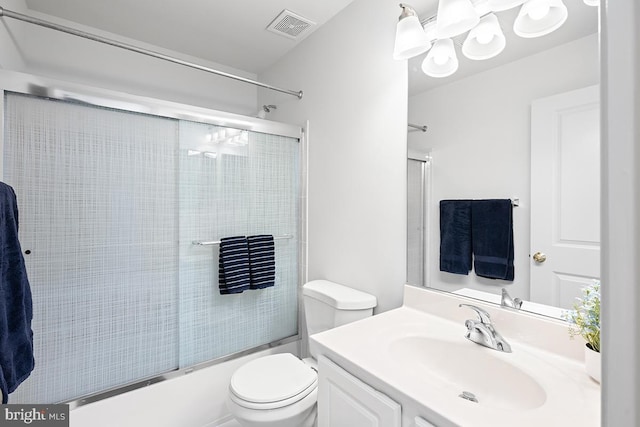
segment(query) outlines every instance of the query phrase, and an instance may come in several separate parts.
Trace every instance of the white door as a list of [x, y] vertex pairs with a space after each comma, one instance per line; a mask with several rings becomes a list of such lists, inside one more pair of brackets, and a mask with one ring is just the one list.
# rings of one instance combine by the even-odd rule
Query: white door
[[531, 301], [566, 308], [572, 308], [576, 296], [581, 295], [581, 287], [600, 277], [600, 161], [599, 86], [593, 86], [534, 101], [531, 114], [531, 246], [530, 251], [531, 273]]

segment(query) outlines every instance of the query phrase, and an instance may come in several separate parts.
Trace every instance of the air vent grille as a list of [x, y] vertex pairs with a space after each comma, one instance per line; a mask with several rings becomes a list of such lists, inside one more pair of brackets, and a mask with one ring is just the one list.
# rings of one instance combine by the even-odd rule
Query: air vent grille
[[270, 31], [291, 39], [298, 39], [307, 33], [312, 26], [316, 25], [314, 22], [292, 12], [284, 9], [271, 23], [267, 28]]

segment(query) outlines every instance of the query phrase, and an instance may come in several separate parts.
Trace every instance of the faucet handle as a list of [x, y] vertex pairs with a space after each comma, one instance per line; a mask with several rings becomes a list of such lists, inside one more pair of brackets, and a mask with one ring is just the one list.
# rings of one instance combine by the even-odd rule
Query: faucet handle
[[483, 309], [473, 305], [469, 304], [459, 304], [459, 307], [464, 307], [462, 306], [468, 307], [474, 310], [478, 315], [481, 322], [482, 323], [487, 325], [491, 325], [491, 319], [489, 313], [487, 312]]
[[518, 310], [521, 308], [522, 304], [522, 300], [519, 298], [514, 298], [512, 299], [508, 292], [505, 288], [502, 288], [501, 302], [501, 306], [513, 308]]

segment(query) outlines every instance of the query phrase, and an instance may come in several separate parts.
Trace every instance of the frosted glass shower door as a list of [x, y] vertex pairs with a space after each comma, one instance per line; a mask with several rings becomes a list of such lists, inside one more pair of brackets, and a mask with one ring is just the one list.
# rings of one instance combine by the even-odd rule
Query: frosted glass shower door
[[5, 124], [3, 181], [15, 188], [19, 204], [21, 246], [26, 253], [25, 260], [33, 296], [33, 324], [36, 367], [32, 374], [10, 397], [10, 403], [49, 403], [69, 400], [176, 369], [178, 363], [177, 242], [177, 159], [177, 121], [157, 117], [21, 95], [8, 95], [5, 99]]
[[[298, 168], [299, 144], [297, 139], [185, 121], [180, 121], [180, 140], [179, 218], [180, 238], [180, 366], [185, 367], [276, 341], [297, 334], [298, 232]], [[275, 240], [276, 283], [274, 287], [257, 290], [249, 290], [239, 294], [221, 295], [217, 286], [219, 246], [196, 246], [191, 241], [217, 241], [224, 237], [257, 235], [255, 234], [289, 235], [293, 238]]]

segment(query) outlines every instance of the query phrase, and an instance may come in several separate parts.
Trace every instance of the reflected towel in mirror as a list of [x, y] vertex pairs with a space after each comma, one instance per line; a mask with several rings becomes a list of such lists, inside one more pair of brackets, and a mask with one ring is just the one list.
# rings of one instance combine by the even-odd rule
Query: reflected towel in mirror
[[440, 270], [445, 272], [468, 275], [472, 267], [471, 214], [471, 200], [440, 200]]
[[474, 200], [471, 204], [471, 231], [475, 273], [479, 276], [493, 279], [514, 280], [514, 253], [512, 203], [510, 199], [488, 199], [486, 200]]

